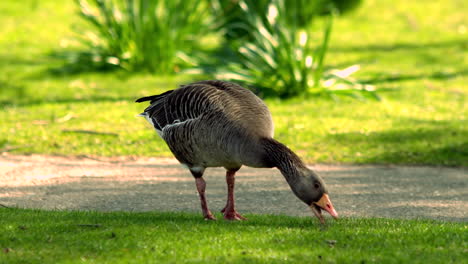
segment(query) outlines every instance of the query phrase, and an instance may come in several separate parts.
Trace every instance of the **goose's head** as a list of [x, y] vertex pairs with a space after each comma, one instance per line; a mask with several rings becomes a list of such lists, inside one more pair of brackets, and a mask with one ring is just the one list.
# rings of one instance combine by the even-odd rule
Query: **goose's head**
[[291, 184], [292, 189], [296, 196], [310, 207], [315, 215], [320, 221], [322, 223], [326, 223], [322, 214], [322, 210], [327, 211], [330, 215], [336, 219], [338, 215], [333, 206], [329, 198], [327, 188], [322, 178], [311, 170], [306, 169], [301, 172], [302, 176], [296, 178], [296, 182], [293, 184]]
[[335, 218], [339, 217], [328, 196], [328, 191], [324, 182], [321, 177], [307, 167], [297, 155], [283, 144], [271, 138], [264, 138], [261, 142], [264, 152], [263, 157], [264, 163], [264, 167], [276, 167], [280, 170], [296, 196], [310, 207], [321, 223], [325, 222], [324, 218], [322, 214], [322, 210], [326, 211]]

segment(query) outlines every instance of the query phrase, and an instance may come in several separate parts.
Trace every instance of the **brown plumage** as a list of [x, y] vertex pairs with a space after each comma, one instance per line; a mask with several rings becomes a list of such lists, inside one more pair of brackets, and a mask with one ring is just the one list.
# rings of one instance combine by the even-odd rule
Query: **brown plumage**
[[243, 165], [261, 168], [277, 167], [282, 173], [296, 196], [309, 205], [322, 222], [321, 208], [326, 210], [336, 217], [336, 213], [328, 198], [326, 186], [321, 178], [307, 167], [296, 154], [284, 145], [273, 139], [273, 124], [271, 115], [265, 104], [250, 91], [236, 84], [223, 81], [214, 80], [197, 82], [157, 95], [140, 98], [136, 102], [151, 101], [149, 105], [142, 114], [154, 127], [158, 133], [165, 141], [176, 158], [183, 164], [187, 166], [196, 180], [196, 184], [200, 197], [203, 214], [206, 219], [215, 219], [208, 208], [205, 196], [205, 188], [206, 184], [202, 176], [206, 167], [224, 167], [227, 171], [226, 178], [228, 186], [228, 199], [226, 207], [222, 210], [226, 219], [237, 220], [246, 219], [235, 211], [234, 200], [234, 174]]

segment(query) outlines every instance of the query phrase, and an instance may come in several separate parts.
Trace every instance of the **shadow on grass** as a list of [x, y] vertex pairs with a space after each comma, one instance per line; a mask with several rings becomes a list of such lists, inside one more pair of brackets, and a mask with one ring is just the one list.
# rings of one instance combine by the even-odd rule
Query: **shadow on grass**
[[[137, 225], [144, 226], [151, 225], [155, 223], [163, 223], [169, 225], [184, 224], [188, 224], [226, 226], [238, 225], [245, 226], [260, 226], [271, 227], [294, 228], [305, 228], [309, 229], [315, 227], [320, 230], [334, 224], [332, 222], [328, 225], [320, 225], [316, 219], [311, 217], [296, 217], [284, 215], [273, 215], [263, 214], [259, 215], [251, 214], [246, 214], [249, 220], [245, 221], [229, 221], [225, 220], [217, 214], [218, 221], [207, 221], [203, 219], [199, 213], [195, 213], [168, 211], [136, 212], [123, 212], [125, 211], [113, 212], [85, 211], [81, 210], [44, 210], [0, 207], [6, 213], [11, 212], [20, 215], [23, 213], [37, 213], [35, 220], [41, 222], [41, 218], [45, 221], [49, 221], [52, 214], [60, 215], [60, 222], [71, 222], [75, 227], [83, 229], [105, 227], [106, 223], [111, 224], [119, 223], [121, 225]], [[350, 219], [347, 221], [354, 221]]]
[[[400, 64], [405, 65], [422, 65], [428, 69], [421, 73], [420, 67], [415, 67], [402, 73], [394, 74], [398, 69], [393, 68], [386, 71], [377, 72], [372, 76], [360, 81], [364, 83], [375, 84], [389, 83], [412, 80], [430, 79], [443, 81], [468, 75], [468, 71], [460, 61], [460, 57], [455, 54], [463, 54], [468, 47], [465, 40], [452, 40], [452, 41], [429, 43], [400, 43], [385, 45], [343, 46], [334, 47], [330, 48], [330, 56], [346, 52], [359, 54], [359, 58], [345, 63], [334, 65], [334, 67], [341, 68], [347, 67], [354, 64], [381, 64], [387, 61], [392, 65], [395, 65], [394, 61], [399, 61], [396, 65]], [[428, 65], [445, 65], [441, 71], [433, 67], [429, 68]]]
[[26, 79], [35, 80], [46, 79], [52, 77], [61, 77], [74, 76], [83, 73], [91, 73], [95, 72], [108, 73], [121, 72], [122, 68], [110, 65], [98, 67], [92, 65], [88, 62], [72, 63], [69, 62], [64, 54], [69, 54], [69, 52], [58, 51], [49, 54], [45, 54], [41, 56], [37, 56], [33, 58], [29, 58], [7, 55], [0, 55], [0, 69], [16, 67], [23, 72], [25, 68], [29, 72], [25, 77]]
[[354, 46], [334, 46], [330, 47], [330, 51], [335, 52], [368, 52], [372, 51], [381, 52], [385, 52], [401, 50], [430, 49], [428, 48], [440, 49], [444, 49], [453, 47], [457, 48], [464, 49], [468, 48], [468, 44], [465, 40], [459, 39], [461, 40], [452, 40], [439, 42], [425, 43], [397, 43], [388, 45], [382, 44], [377, 44]]
[[87, 98], [63, 98], [47, 100], [42, 100], [38, 99], [28, 100], [15, 101], [9, 100], [0, 100], [0, 106], [4, 107], [13, 106], [35, 106], [49, 103], [52, 104], [56, 104], [79, 103], [93, 103], [112, 102], [116, 102], [125, 101], [134, 102], [139, 96], [126, 97], [120, 96], [122, 97], [104, 96], [91, 96]]
[[[360, 161], [366, 163], [393, 163], [397, 164], [401, 163], [410, 164], [438, 164], [448, 166], [468, 166], [468, 134], [468, 130], [464, 129], [460, 126], [455, 126], [449, 122], [437, 121], [408, 119], [401, 122], [411, 124], [412, 126], [379, 132], [366, 133], [355, 132], [343, 133], [328, 135], [326, 139], [337, 144], [349, 144], [350, 141], [355, 146], [372, 144], [382, 147], [383, 151], [360, 158]], [[416, 127], [419, 122], [424, 127]]]
[[36, 57], [33, 59], [27, 58], [29, 59], [4, 54], [0, 54], [0, 68], [4, 68], [18, 66], [32, 66], [43, 65], [43, 64], [48, 62], [48, 61], [47, 57]]
[[20, 98], [24, 98], [27, 93], [26, 91], [26, 87], [25, 86], [9, 80], [1, 80], [0, 78], [0, 106], [9, 105], [7, 104], [12, 104], [12, 102], [19, 99]]
[[455, 72], [436, 72], [425, 74], [402, 74], [396, 75], [380, 74], [376, 77], [367, 79], [368, 80], [362, 80], [362, 83], [373, 84], [396, 82], [414, 80], [427, 79], [440, 80], [442, 81], [464, 76], [468, 75], [468, 70], [462, 70]]
[[104, 61], [98, 62], [92, 60], [95, 55], [85, 51], [61, 51], [55, 51], [47, 55], [52, 59], [61, 61], [61, 64], [55, 67], [48, 69], [47, 73], [51, 76], [73, 76], [84, 73], [99, 72], [103, 72], [110, 73], [123, 70], [120, 66], [107, 63]]

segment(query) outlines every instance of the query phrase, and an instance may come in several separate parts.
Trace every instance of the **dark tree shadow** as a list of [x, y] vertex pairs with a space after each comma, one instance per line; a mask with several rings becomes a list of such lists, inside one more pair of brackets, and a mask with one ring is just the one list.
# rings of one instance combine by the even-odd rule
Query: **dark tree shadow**
[[394, 82], [409, 81], [413, 80], [430, 79], [443, 81], [468, 75], [468, 70], [463, 70], [455, 72], [436, 72], [424, 74], [409, 74], [391, 75], [384, 73], [380, 74], [376, 77], [366, 79], [361, 81], [364, 83], [371, 84], [389, 83]]
[[355, 46], [339, 46], [337, 45], [330, 47], [330, 51], [335, 52], [385, 52], [401, 50], [405, 50], [409, 51], [417, 49], [431, 49], [429, 48], [443, 49], [453, 47], [459, 47], [462, 49], [467, 49], [468, 45], [466, 41], [461, 39], [459, 40], [451, 40], [439, 42], [425, 43], [398, 43], [386, 45], [387, 44], [375, 44]]
[[371, 144], [379, 145], [386, 150], [370, 156], [361, 157], [361, 162], [368, 163], [393, 163], [416, 164], [439, 164], [447, 166], [468, 166], [468, 130], [458, 127], [454, 127], [453, 123], [441, 121], [429, 120], [407, 119], [401, 119], [402, 123], [407, 123], [415, 125], [422, 124], [425, 126], [415, 128], [411, 127], [407, 127], [388, 130], [366, 134], [355, 132], [332, 134], [328, 135], [327, 139], [338, 144], [349, 144], [351, 141], [355, 146]]

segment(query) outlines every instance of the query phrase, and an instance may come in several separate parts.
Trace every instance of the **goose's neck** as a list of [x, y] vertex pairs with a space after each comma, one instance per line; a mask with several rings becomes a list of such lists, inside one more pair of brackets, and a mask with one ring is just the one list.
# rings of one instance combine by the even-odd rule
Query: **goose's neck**
[[308, 170], [306, 166], [300, 158], [291, 150], [283, 144], [271, 138], [262, 139], [262, 143], [265, 153], [265, 159], [269, 167], [277, 167], [286, 179], [289, 184], [296, 182], [298, 178], [305, 174], [303, 173]]

